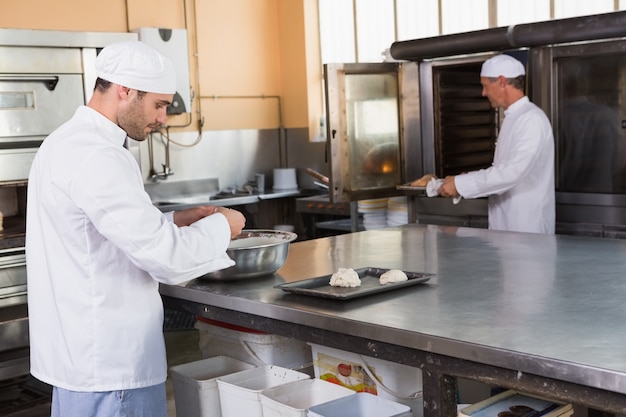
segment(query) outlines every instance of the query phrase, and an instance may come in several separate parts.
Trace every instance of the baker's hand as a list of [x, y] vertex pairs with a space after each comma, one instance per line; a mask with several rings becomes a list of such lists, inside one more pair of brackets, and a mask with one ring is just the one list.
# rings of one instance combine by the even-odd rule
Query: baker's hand
[[179, 227], [188, 226], [201, 219], [210, 215], [217, 213], [224, 215], [228, 221], [231, 233], [231, 239], [240, 234], [245, 224], [245, 217], [239, 211], [217, 206], [196, 206], [196, 207], [174, 212], [173, 219], [174, 223]]
[[231, 239], [241, 234], [241, 232], [245, 225], [245, 218], [242, 213], [236, 210], [230, 209], [223, 207], [217, 207], [215, 211], [217, 213], [219, 213], [225, 216], [228, 222], [230, 228], [231, 234]]
[[453, 198], [459, 196], [455, 183], [455, 178], [456, 177], [452, 176], [445, 177], [443, 182], [439, 189], [439, 193], [442, 197]]
[[214, 213], [217, 207], [211, 206], [198, 206], [187, 209], [174, 212], [173, 219], [174, 223], [179, 227], [188, 226], [197, 221], [205, 217]]

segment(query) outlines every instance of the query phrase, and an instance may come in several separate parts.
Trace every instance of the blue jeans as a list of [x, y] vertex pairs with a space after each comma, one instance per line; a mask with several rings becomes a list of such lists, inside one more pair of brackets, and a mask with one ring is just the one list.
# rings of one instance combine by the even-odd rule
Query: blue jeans
[[53, 386], [51, 417], [167, 417], [166, 392], [165, 383], [154, 386], [136, 389], [106, 392], [79, 392], [67, 390]]

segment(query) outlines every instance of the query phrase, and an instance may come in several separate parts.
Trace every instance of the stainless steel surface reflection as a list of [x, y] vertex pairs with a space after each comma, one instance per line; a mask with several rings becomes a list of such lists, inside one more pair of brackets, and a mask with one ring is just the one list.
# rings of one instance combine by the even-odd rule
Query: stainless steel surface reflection
[[[275, 275], [242, 285], [226, 284], [213, 285], [197, 279], [179, 286], [162, 286], [162, 294], [191, 301], [412, 348], [626, 394], [626, 304], [626, 240], [500, 232], [480, 229], [411, 224], [404, 226], [349, 234], [295, 243], [291, 245], [287, 262]], [[435, 278], [424, 284], [350, 301], [327, 300], [287, 293], [271, 287], [277, 283], [297, 281], [331, 273], [342, 267], [360, 268], [366, 266], [397, 269], [438, 274]]]

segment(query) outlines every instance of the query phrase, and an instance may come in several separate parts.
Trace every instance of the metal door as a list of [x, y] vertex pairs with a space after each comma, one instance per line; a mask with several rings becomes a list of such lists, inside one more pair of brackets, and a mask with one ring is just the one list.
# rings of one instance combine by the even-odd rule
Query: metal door
[[377, 64], [326, 64], [324, 68], [327, 117], [327, 143], [331, 169], [330, 178], [330, 201], [351, 201], [395, 195], [399, 195], [396, 186], [421, 172], [421, 149], [420, 145], [418, 68], [416, 63], [381, 63]]

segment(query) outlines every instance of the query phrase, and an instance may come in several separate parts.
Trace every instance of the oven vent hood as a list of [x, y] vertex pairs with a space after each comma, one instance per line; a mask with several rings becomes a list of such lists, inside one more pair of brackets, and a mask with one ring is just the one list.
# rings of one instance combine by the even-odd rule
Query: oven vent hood
[[395, 59], [400, 60], [419, 61], [425, 59], [466, 54], [563, 43], [614, 38], [626, 36], [626, 11], [608, 13], [524, 24], [514, 25], [483, 30], [412, 40], [394, 42], [390, 49], [391, 56]]

